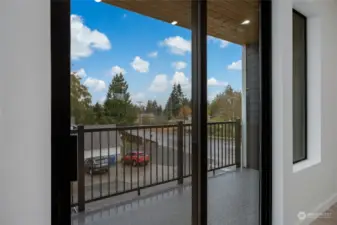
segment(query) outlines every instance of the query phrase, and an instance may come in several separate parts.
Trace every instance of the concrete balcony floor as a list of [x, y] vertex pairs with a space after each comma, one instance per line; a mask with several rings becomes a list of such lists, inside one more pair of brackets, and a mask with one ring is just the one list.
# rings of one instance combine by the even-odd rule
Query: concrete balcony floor
[[[191, 224], [191, 190], [190, 179], [186, 179], [185, 185], [178, 186], [175, 182], [164, 190], [143, 190], [141, 196], [131, 197], [129, 193], [124, 196], [119, 196], [98, 202], [94, 202], [86, 205], [87, 211], [72, 216], [72, 225], [147, 225], [151, 224], [156, 225], [187, 225]], [[210, 174], [208, 181], [208, 225], [259, 225], [259, 175], [258, 171], [247, 169], [236, 169], [236, 170], [224, 172], [219, 172], [215, 175]]]

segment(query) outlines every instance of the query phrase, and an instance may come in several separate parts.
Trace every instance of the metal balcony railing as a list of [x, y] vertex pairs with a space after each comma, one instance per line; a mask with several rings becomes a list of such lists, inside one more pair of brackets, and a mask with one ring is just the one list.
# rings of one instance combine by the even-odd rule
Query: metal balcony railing
[[[192, 128], [191, 124], [178, 123], [173, 125], [106, 127], [102, 128], [84, 128], [84, 126], [78, 126], [76, 130], [71, 131], [72, 135], [77, 135], [78, 146], [77, 169], [77, 181], [71, 183], [71, 206], [78, 206], [78, 211], [84, 211], [86, 202], [87, 203], [135, 191], [140, 195], [142, 189], [175, 181], [179, 184], [183, 184], [185, 178], [192, 176], [192, 136], [191, 132]], [[238, 120], [227, 122], [216, 122], [208, 123], [207, 127], [208, 131], [208, 148], [204, 150], [208, 152], [208, 170], [214, 172], [217, 170], [232, 166], [240, 166], [241, 152], [241, 122]]]

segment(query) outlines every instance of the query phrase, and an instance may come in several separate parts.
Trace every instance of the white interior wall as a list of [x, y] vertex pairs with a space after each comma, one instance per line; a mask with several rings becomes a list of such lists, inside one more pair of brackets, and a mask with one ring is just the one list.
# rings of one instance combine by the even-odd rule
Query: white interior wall
[[[273, 225], [295, 224], [297, 220], [296, 214], [300, 211], [311, 212], [323, 209], [336, 200], [337, 186], [336, 150], [337, 142], [336, 102], [337, 90], [336, 86], [337, 82], [336, 31], [337, 11], [336, 2], [327, 0], [303, 0], [295, 4], [290, 0], [273, 0], [273, 160]], [[0, 189], [0, 224], [13, 225], [29, 224], [42, 225], [50, 225], [50, 162], [50, 95], [50, 14], [49, 1], [39, 0], [22, 1], [18, 0], [6, 0], [1, 2], [0, 12], [2, 33], [0, 44], [0, 144], [2, 155], [0, 163], [1, 182]], [[312, 17], [320, 17], [321, 33], [320, 41], [321, 51], [321, 67], [319, 75], [321, 79], [320, 98], [321, 105], [319, 123], [312, 127], [309, 120], [309, 129], [320, 129], [320, 162], [295, 172], [292, 163], [292, 98], [291, 94], [292, 74], [291, 31], [292, 27], [291, 14], [291, 8], [295, 5], [299, 11]], [[20, 141], [16, 141], [15, 137], [20, 137]], [[38, 160], [40, 163], [30, 163]]]
[[17, 0], [5, 0], [0, 2], [0, 25], [1, 29], [0, 42], [0, 149], [1, 153], [0, 162], [0, 225], [20, 225], [24, 224], [47, 225], [51, 223], [51, 137], [50, 131], [51, 101], [50, 28], [50, 1], [42, 0], [31, 0], [27, 1]]
[[[337, 150], [337, 140], [336, 136], [337, 117], [336, 101], [337, 91], [337, 62], [336, 51], [337, 29], [336, 25], [337, 17], [337, 5], [334, 0], [273, 0], [272, 13], [273, 26], [272, 30], [273, 42], [273, 123], [273, 225], [298, 224], [309, 224], [313, 219], [310, 214], [324, 211], [337, 200]], [[308, 151], [308, 160], [294, 166], [292, 153], [293, 149], [292, 138], [292, 16], [292, 7], [306, 16], [308, 20]], [[299, 220], [297, 216], [299, 212], [304, 212], [308, 217], [304, 220]]]

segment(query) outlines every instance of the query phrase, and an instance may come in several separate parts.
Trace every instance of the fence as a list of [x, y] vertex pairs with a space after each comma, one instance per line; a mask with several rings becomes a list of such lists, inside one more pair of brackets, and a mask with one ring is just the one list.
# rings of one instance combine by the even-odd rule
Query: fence
[[[179, 184], [183, 183], [184, 179], [192, 175], [192, 150], [191, 125], [180, 122], [173, 125], [139, 126], [92, 128], [85, 128], [79, 125], [77, 130], [72, 130], [72, 135], [77, 135], [78, 145], [78, 163], [77, 168], [78, 172], [77, 181], [71, 183], [71, 206], [78, 206], [78, 211], [83, 211], [86, 203], [106, 198], [131, 192], [137, 191], [139, 196], [142, 189], [175, 181]], [[241, 155], [241, 125], [240, 120], [233, 122], [220, 122], [208, 123], [208, 155], [208, 170], [213, 171], [234, 165], [239, 166]], [[92, 159], [98, 159], [99, 164], [96, 168], [98, 173], [94, 173]], [[127, 157], [132, 153], [137, 157]], [[145, 156], [148, 156], [149, 160], [144, 162]]]

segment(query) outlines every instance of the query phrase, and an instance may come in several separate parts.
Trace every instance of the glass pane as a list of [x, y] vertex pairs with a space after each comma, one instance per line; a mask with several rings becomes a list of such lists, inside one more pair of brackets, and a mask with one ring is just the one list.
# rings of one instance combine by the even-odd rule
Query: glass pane
[[239, 225], [244, 224], [259, 225], [259, 154], [260, 149], [259, 136], [260, 93], [259, 54], [259, 1], [223, 1], [209, 0], [208, 5], [207, 31], [208, 35], [208, 56], [207, 61], [208, 65], [208, 98], [209, 102], [208, 109], [209, 116], [208, 131], [208, 154], [209, 168], [208, 191], [208, 224], [224, 224]]
[[[71, 95], [72, 135], [84, 136], [84, 160], [88, 160], [78, 174], [83, 177], [85, 183], [73, 182], [71, 202], [73, 206], [72, 225], [115, 224], [177, 224], [186, 225], [191, 224], [191, 176], [192, 172], [191, 161], [192, 146], [191, 139], [191, 59], [190, 1], [116, 1], [108, 0], [96, 1], [92, 0], [84, 1], [72, 0], [71, 11], [71, 61], [72, 65], [71, 84]], [[83, 203], [86, 212], [78, 212], [78, 206]], [[81, 125], [85, 126], [82, 134]]]
[[293, 161], [298, 162], [306, 159], [306, 96], [306, 75], [307, 77], [306, 65], [306, 18], [302, 15], [295, 11], [293, 14], [293, 139], [294, 143], [293, 150]]

